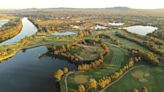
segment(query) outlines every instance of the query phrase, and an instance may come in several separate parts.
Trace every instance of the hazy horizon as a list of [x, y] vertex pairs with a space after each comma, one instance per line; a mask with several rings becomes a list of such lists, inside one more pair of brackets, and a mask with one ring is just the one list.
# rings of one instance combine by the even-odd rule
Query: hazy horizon
[[155, 9], [164, 8], [164, 1], [158, 0], [153, 0], [149, 1], [145, 0], [136, 0], [138, 1], [130, 0], [85, 0], [81, 1], [77, 0], [43, 0], [45, 1], [41, 0], [0, 0], [1, 1], [0, 5], [0, 9], [19, 9], [36, 8], [58, 8], [62, 7], [71, 8], [99, 8], [116, 7], [127, 7], [137, 9]]

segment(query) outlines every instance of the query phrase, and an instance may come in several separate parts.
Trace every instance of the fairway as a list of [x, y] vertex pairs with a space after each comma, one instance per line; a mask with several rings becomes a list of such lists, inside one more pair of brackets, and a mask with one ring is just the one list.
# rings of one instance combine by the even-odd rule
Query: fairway
[[151, 67], [143, 65], [144, 66], [142, 66], [138, 68], [133, 70], [127, 74], [118, 82], [108, 88], [108, 90], [107, 88], [105, 92], [126, 92], [135, 88], [143, 88], [141, 87], [146, 86], [149, 90], [149, 92], [163, 92], [164, 88], [163, 87], [164, 79], [162, 77], [164, 74], [163, 69], [164, 71], [164, 67]]
[[92, 69], [86, 72], [81, 72], [77, 71], [73, 74], [72, 74], [67, 78], [69, 91], [72, 92], [73, 92], [72, 90], [77, 88], [80, 81], [80, 80], [77, 82], [76, 80], [74, 80], [80, 76], [78, 75], [82, 76], [86, 76], [85, 81], [87, 77], [88, 79], [93, 78], [97, 80], [98, 80], [104, 76], [109, 75], [120, 69], [120, 67], [122, 67], [128, 60], [128, 54], [126, 50], [119, 48], [114, 46], [109, 43], [105, 43], [109, 46], [110, 49], [108, 54], [104, 57], [104, 62], [105, 60], [104, 64], [101, 64], [103, 65], [99, 67], [101, 68]]

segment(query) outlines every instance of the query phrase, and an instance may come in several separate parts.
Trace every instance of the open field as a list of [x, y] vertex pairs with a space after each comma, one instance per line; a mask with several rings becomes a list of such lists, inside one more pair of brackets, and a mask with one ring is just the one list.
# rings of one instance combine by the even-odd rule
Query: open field
[[105, 92], [126, 92], [135, 88], [143, 88], [141, 87], [146, 86], [148, 88], [149, 92], [162, 92], [164, 89], [163, 90], [163, 85], [164, 79], [162, 78], [164, 74], [163, 72], [164, 68], [162, 67], [151, 67], [144, 65], [146, 66], [143, 66], [133, 70], [126, 75], [118, 82], [111, 86], [107, 89], [106, 90]]
[[113, 46], [108, 43], [107, 43], [110, 48], [109, 53], [105, 56], [104, 61], [105, 61], [103, 65], [102, 64], [99, 68], [95, 69], [92, 69], [87, 72], [75, 72], [75, 73], [70, 75], [67, 79], [68, 83], [69, 92], [73, 92], [73, 89], [76, 89], [78, 84], [80, 84], [75, 81], [75, 79], [76, 77], [80, 75], [82, 76], [86, 76], [88, 79], [93, 78], [98, 80], [99, 79], [104, 76], [109, 75], [116, 71], [125, 64], [128, 58], [127, 55], [128, 55], [127, 52], [122, 49], [116, 48], [118, 47]]

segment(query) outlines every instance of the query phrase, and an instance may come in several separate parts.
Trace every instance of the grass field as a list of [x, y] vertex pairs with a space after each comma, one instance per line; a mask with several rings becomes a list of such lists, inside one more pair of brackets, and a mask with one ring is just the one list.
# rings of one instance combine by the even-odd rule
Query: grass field
[[70, 75], [70, 77], [69, 75], [67, 79], [68, 83], [69, 92], [74, 92], [74, 89], [78, 89], [77, 88], [79, 84], [79, 82], [76, 82], [76, 77], [80, 75], [83, 76], [87, 77], [87, 79], [93, 78], [97, 80], [98, 80], [104, 76], [109, 75], [116, 71], [120, 69], [120, 67], [124, 65], [127, 61], [128, 57], [128, 53], [122, 49], [114, 46], [109, 43], [106, 44], [108, 45], [110, 49], [108, 54], [106, 55], [104, 59], [106, 59], [103, 61], [105, 61], [101, 66], [95, 69], [92, 69], [86, 72], [82, 72], [78, 71], [73, 74]]
[[78, 44], [76, 47], [72, 48], [65, 53], [72, 55], [76, 57], [81, 61], [95, 60], [103, 50], [100, 46], [92, 46], [86, 45]]
[[[113, 35], [111, 36], [113, 36], [122, 43], [123, 46], [131, 47], [145, 50], [148, 50], [143, 47], [133, 42], [126, 39], [121, 38], [115, 35], [115, 31], [111, 31], [111, 32], [108, 33]], [[115, 30], [118, 31], [122, 31], [120, 30]]]
[[148, 88], [149, 92], [163, 92], [164, 88], [163, 85], [164, 81], [163, 76], [164, 78], [164, 67], [150, 67], [145, 65], [133, 70], [127, 74], [118, 82], [111, 86], [107, 89], [106, 90], [105, 92], [129, 92], [129, 90], [131, 90], [135, 88], [141, 88], [145, 86]]

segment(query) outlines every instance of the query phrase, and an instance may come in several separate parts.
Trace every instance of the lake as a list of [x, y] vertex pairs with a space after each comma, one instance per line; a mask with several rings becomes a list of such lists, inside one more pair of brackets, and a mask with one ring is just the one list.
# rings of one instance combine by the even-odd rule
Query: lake
[[16, 36], [1, 43], [0, 44], [1, 45], [8, 45], [19, 41], [27, 36], [29, 36], [33, 35], [38, 31], [36, 27], [26, 18], [24, 18], [22, 19], [23, 27], [20, 33], [16, 35]]
[[62, 60], [57, 58], [56, 59], [49, 56], [44, 56], [39, 59], [38, 56], [39, 54], [47, 52], [47, 48], [44, 46], [40, 46], [42, 47], [38, 47], [30, 49], [29, 49], [24, 52], [21, 51], [11, 58], [7, 60], [2, 62], [0, 65], [0, 92], [59, 92], [59, 87], [57, 87], [55, 80], [53, 77], [54, 73], [58, 68], [63, 68], [61, 67], [67, 66], [71, 68], [75, 68], [75, 65], [72, 64], [67, 62], [66, 60]]
[[7, 20], [0, 20], [0, 27], [7, 23], [9, 20], [5, 19]]
[[136, 33], [140, 35], [147, 35], [145, 34], [151, 33], [159, 28], [151, 26], [149, 26], [135, 25], [137, 26], [131, 26], [126, 28], [127, 30], [128, 31], [134, 33]]

